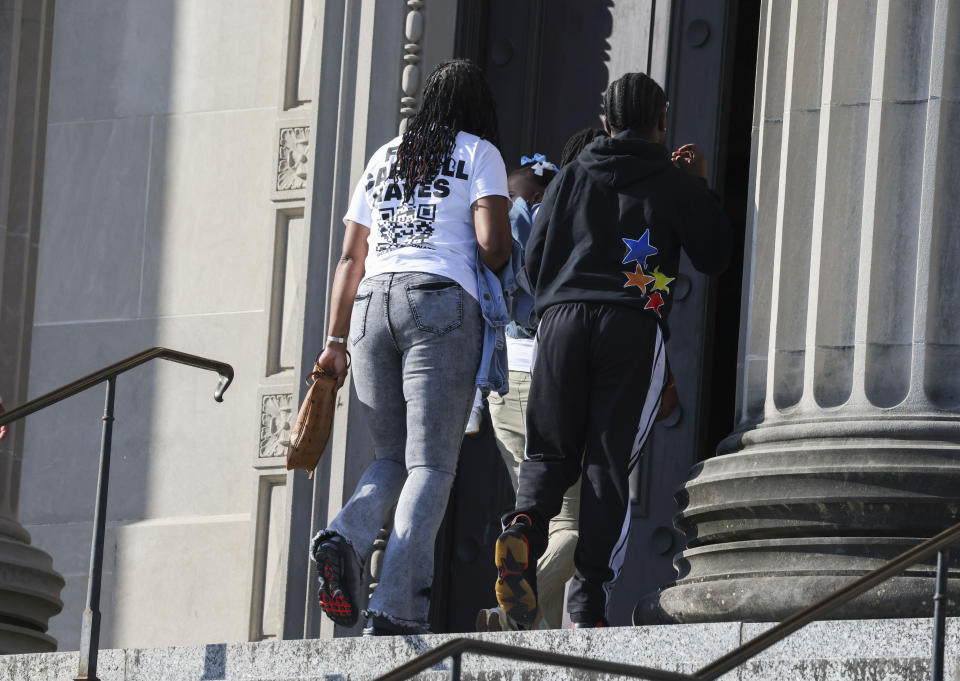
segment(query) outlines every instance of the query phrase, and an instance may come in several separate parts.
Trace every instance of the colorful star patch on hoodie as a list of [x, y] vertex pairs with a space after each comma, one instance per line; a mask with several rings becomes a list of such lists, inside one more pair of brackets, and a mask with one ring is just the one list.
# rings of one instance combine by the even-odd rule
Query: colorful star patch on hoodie
[[627, 283], [624, 284], [624, 289], [633, 286], [640, 288], [642, 292], [646, 293], [646, 288], [649, 283], [654, 282], [656, 278], [645, 273], [641, 265], [636, 266], [635, 272], [624, 272], [624, 274], [627, 278]]
[[648, 297], [647, 302], [644, 307], [644, 309], [653, 309], [659, 318], [661, 316], [660, 309], [664, 304], [664, 300], [659, 292], [654, 292]]
[[668, 285], [676, 279], [676, 277], [669, 277], [661, 272], [659, 266], [652, 271], [652, 273], [654, 280], [654, 284], [650, 291], [663, 291], [667, 294], [669, 294], [670, 290]]
[[634, 261], [645, 268], [647, 264], [646, 261], [648, 257], [658, 253], [658, 249], [650, 243], [650, 232], [648, 228], [638, 240], [622, 238], [622, 241], [626, 244], [628, 251], [622, 262], [624, 264]]

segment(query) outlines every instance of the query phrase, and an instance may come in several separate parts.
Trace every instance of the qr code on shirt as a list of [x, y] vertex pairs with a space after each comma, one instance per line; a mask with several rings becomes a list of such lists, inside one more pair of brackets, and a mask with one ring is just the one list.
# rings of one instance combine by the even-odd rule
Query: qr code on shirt
[[378, 230], [379, 238], [376, 250], [379, 255], [401, 248], [408, 247], [433, 249], [429, 242], [434, 233], [433, 221], [436, 217], [436, 206], [429, 204], [412, 205], [407, 203], [397, 207], [381, 207], [379, 211]]

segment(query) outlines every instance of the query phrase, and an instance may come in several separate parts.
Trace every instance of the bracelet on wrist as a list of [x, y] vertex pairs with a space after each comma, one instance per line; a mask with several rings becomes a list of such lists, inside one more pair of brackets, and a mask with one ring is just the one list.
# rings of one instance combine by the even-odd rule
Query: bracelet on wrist
[[338, 336], [328, 335], [327, 340], [328, 343], [332, 342], [346, 345], [347, 341], [347, 338]]

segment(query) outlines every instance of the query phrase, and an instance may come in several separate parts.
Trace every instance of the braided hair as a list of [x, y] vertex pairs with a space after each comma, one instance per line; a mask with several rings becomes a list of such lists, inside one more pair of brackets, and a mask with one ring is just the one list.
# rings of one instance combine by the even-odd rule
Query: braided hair
[[666, 106], [666, 96], [662, 88], [650, 77], [643, 73], [628, 73], [611, 83], [606, 90], [603, 99], [603, 109], [609, 128], [613, 131], [618, 132], [630, 129], [644, 133], [653, 129]]
[[495, 103], [489, 86], [480, 68], [470, 60], [457, 59], [440, 63], [427, 78], [424, 88], [421, 109], [408, 123], [397, 152], [397, 159], [392, 177], [402, 183], [404, 197], [411, 198], [415, 185], [431, 183], [451, 157], [455, 147], [456, 134], [461, 131], [476, 135], [499, 147], [499, 133]]
[[581, 130], [573, 134], [565, 143], [561, 153], [561, 157], [560, 168], [564, 167], [576, 159], [584, 148], [595, 139], [599, 137], [607, 137], [607, 132], [601, 128], [589, 127]]

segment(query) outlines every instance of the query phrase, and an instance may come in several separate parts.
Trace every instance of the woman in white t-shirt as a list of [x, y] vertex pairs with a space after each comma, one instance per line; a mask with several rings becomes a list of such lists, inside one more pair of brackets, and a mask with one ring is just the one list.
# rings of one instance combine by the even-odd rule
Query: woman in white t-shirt
[[464, 429], [471, 407], [481, 352], [483, 325], [477, 291], [477, 258], [494, 271], [505, 265], [512, 249], [506, 172], [500, 152], [494, 100], [480, 69], [467, 60], [440, 63], [425, 83], [422, 108], [402, 135], [374, 152], [355, 190], [345, 220], [343, 252], [333, 281], [328, 341], [318, 361], [321, 367], [345, 379], [348, 343], [353, 357], [353, 382], [371, 432], [376, 459], [364, 473], [352, 497], [330, 525], [313, 539], [311, 553], [318, 566], [320, 607], [336, 624], [355, 625], [362, 564], [370, 557], [374, 539], [396, 504], [392, 533], [387, 544], [380, 581], [365, 613], [369, 635], [426, 632], [436, 535], [447, 504]]

